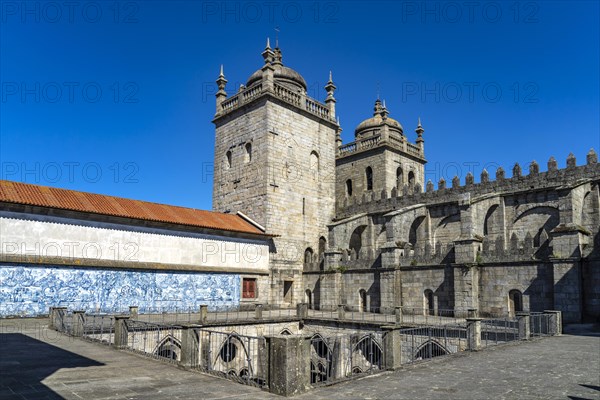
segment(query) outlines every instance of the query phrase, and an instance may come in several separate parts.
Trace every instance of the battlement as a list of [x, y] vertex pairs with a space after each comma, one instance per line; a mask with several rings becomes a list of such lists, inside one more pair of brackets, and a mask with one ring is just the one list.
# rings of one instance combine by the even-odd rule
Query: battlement
[[424, 158], [424, 151], [418, 146], [410, 142], [403, 135], [402, 137], [388, 136], [387, 140], [382, 138], [382, 134], [377, 129], [372, 136], [356, 140], [341, 146], [338, 149], [337, 158], [341, 158], [356, 154], [379, 146], [386, 145], [399, 150], [405, 153], [418, 158]]
[[494, 193], [499, 194], [517, 192], [554, 189], [567, 185], [573, 185], [580, 179], [600, 180], [600, 166], [596, 152], [592, 148], [587, 155], [585, 165], [577, 166], [575, 157], [571, 153], [567, 158], [567, 168], [559, 169], [556, 159], [552, 156], [547, 164], [547, 172], [539, 172], [539, 165], [534, 161], [530, 162], [528, 175], [523, 175], [521, 166], [517, 163], [512, 168], [513, 176], [506, 179], [504, 169], [500, 166], [496, 172], [496, 179], [492, 182], [487, 171], [483, 170], [479, 183], [475, 183], [472, 173], [468, 173], [462, 186], [458, 175], [453, 178], [451, 187], [446, 187], [446, 182], [443, 178], [439, 180], [436, 191], [432, 182], [428, 181], [424, 193], [420, 184], [413, 186], [404, 185], [401, 191], [395, 187], [389, 192], [384, 190], [379, 193], [371, 192], [365, 192], [360, 196], [355, 195], [338, 200], [336, 204], [336, 220], [341, 220], [357, 214], [368, 213], [384, 213], [412, 205], [423, 203], [427, 204], [459, 202], [464, 199], [464, 194], [469, 193], [471, 197]]

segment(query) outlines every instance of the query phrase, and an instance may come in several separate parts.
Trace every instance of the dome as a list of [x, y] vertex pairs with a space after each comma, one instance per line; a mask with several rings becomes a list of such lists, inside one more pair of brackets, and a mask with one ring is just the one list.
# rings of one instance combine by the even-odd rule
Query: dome
[[393, 133], [394, 130], [403, 136], [403, 128], [401, 124], [396, 120], [387, 116], [388, 114], [387, 110], [383, 104], [383, 107], [379, 99], [375, 101], [374, 113], [373, 117], [367, 119], [362, 122], [356, 127], [355, 132], [355, 137], [361, 136], [361, 134], [366, 133], [371, 130], [387, 125]]
[[[288, 67], [282, 65], [276, 64], [274, 67], [274, 79], [281, 82], [294, 84], [301, 87], [305, 91], [307, 90], [307, 86], [306, 82], [302, 76], [296, 71]], [[263, 72], [261, 68], [251, 75], [246, 84], [247, 88], [248, 87], [261, 80]]]
[[[267, 41], [267, 48], [263, 54], [265, 56], [266, 62], [270, 62], [274, 69], [274, 80], [287, 86], [290, 86], [301, 89], [305, 92], [307, 89], [307, 84], [303, 77], [296, 71], [282, 64], [282, 54], [280, 48], [275, 48], [272, 52]], [[245, 86], [248, 87], [261, 80], [263, 73], [262, 69], [259, 69], [250, 76]]]

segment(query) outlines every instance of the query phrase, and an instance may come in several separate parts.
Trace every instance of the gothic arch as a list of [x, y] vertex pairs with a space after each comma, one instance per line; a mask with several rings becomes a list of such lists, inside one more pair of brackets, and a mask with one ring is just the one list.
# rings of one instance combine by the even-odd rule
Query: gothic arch
[[156, 347], [153, 353], [157, 356], [174, 360], [178, 360], [179, 356], [181, 352], [181, 342], [169, 333], [168, 335], [163, 338]]
[[349, 244], [349, 248], [351, 251], [354, 250], [357, 259], [359, 259], [361, 251], [365, 243], [364, 233], [368, 225], [361, 225], [354, 229], [354, 230], [350, 237]]
[[447, 349], [435, 340], [429, 340], [422, 344], [417, 350], [414, 355], [414, 359], [417, 360], [427, 359], [440, 356], [446, 355], [451, 353]]

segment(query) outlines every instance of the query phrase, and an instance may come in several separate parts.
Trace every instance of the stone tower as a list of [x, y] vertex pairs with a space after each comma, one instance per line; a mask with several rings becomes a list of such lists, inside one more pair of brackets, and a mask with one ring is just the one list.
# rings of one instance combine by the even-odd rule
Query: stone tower
[[394, 188], [398, 191], [421, 191], [424, 186], [424, 169], [425, 161], [423, 131], [420, 120], [416, 129], [417, 138], [415, 143], [411, 143], [405, 135], [401, 124], [390, 116], [385, 104], [378, 99], [375, 102], [373, 117], [366, 119], [355, 128], [355, 141], [344, 145], [339, 144], [337, 154], [336, 187], [339, 202], [350, 201], [354, 196], [361, 202], [380, 198], [383, 191], [389, 196]]
[[219, 89], [216, 95], [216, 114], [213, 121], [216, 127], [213, 200], [213, 210], [223, 212], [242, 212], [263, 226], [268, 234], [272, 234], [270, 287], [261, 288], [270, 291], [270, 304], [292, 305], [305, 300], [302, 291], [302, 270], [305, 265], [319, 267], [327, 244], [327, 226], [334, 216], [336, 135], [340, 132], [335, 119], [335, 86], [330, 79], [326, 86], [327, 96], [325, 104], [306, 96], [306, 81], [299, 73], [283, 65], [281, 49], [272, 49], [267, 39], [267, 45], [262, 54], [265, 65], [250, 76], [245, 86], [228, 98], [225, 90], [227, 81], [222, 70], [217, 82]]

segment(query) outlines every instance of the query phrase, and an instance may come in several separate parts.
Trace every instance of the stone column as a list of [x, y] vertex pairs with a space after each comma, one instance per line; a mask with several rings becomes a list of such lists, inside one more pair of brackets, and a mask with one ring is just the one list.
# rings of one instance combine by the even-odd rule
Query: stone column
[[481, 318], [467, 318], [467, 349], [471, 351], [478, 351], [481, 347]]
[[183, 325], [182, 328], [181, 356], [179, 364], [184, 367], [189, 368], [198, 366], [199, 362], [199, 338], [195, 328], [199, 327], [199, 325]]
[[454, 307], [455, 311], [464, 312], [470, 309], [478, 309], [479, 269], [477, 266], [471, 264], [469, 265], [458, 265], [453, 267], [454, 293]]
[[261, 304], [256, 304], [255, 307], [255, 319], [260, 320], [262, 320], [263, 316], [262, 314], [263, 312], [263, 305]]
[[114, 341], [113, 345], [118, 348], [122, 348], [127, 347], [128, 343], [128, 334], [127, 321], [131, 318], [127, 315], [115, 315]]
[[402, 363], [401, 357], [402, 351], [400, 329], [398, 326], [382, 326], [383, 333], [384, 369], [393, 370], [400, 368]]
[[82, 337], [84, 333], [84, 327], [85, 311], [79, 310], [77, 311], [73, 311], [73, 318], [72, 335], [76, 337]]
[[471, 308], [467, 310], [469, 319], [470, 318], [477, 318], [478, 316], [478, 310], [475, 308]]
[[284, 396], [293, 396], [302, 393], [310, 388], [310, 337], [298, 335], [278, 335], [266, 337], [268, 346], [269, 362], [269, 389], [271, 393]]
[[49, 329], [53, 330], [55, 329], [54, 322], [54, 307], [49, 307], [48, 326]]
[[306, 303], [298, 303], [296, 307], [297, 309], [297, 317], [301, 319], [304, 319], [308, 317], [308, 304]]
[[137, 306], [129, 306], [129, 312], [131, 319], [137, 319], [138, 317], [139, 311], [139, 307]]
[[396, 309], [395, 310], [396, 324], [401, 325], [403, 322], [403, 314], [402, 307], [398, 306], [394, 308]]
[[345, 305], [341, 304], [339, 305], [338, 306], [338, 319], [342, 320], [345, 319]]
[[53, 312], [54, 310], [54, 316], [53, 320], [54, 320], [53, 324], [55, 329], [59, 331], [63, 331], [65, 330], [64, 321], [64, 317], [67, 311], [67, 307], [54, 307]]
[[550, 315], [550, 324], [549, 328], [550, 328], [548, 333], [551, 335], [561, 335], [562, 333], [562, 315], [561, 311], [553, 310], [544, 310], [544, 314], [545, 313]]
[[340, 379], [346, 376], [346, 374], [350, 369], [347, 365], [347, 361], [349, 358], [350, 347], [349, 344], [349, 336], [347, 335], [335, 337], [335, 340], [332, 361], [332, 377], [335, 379]]
[[208, 310], [208, 306], [206, 305], [200, 305], [199, 316], [199, 322], [200, 324], [204, 324], [207, 322]]
[[518, 322], [518, 336], [519, 340], [529, 340], [531, 336], [530, 321], [530, 312], [519, 312], [516, 314]]

